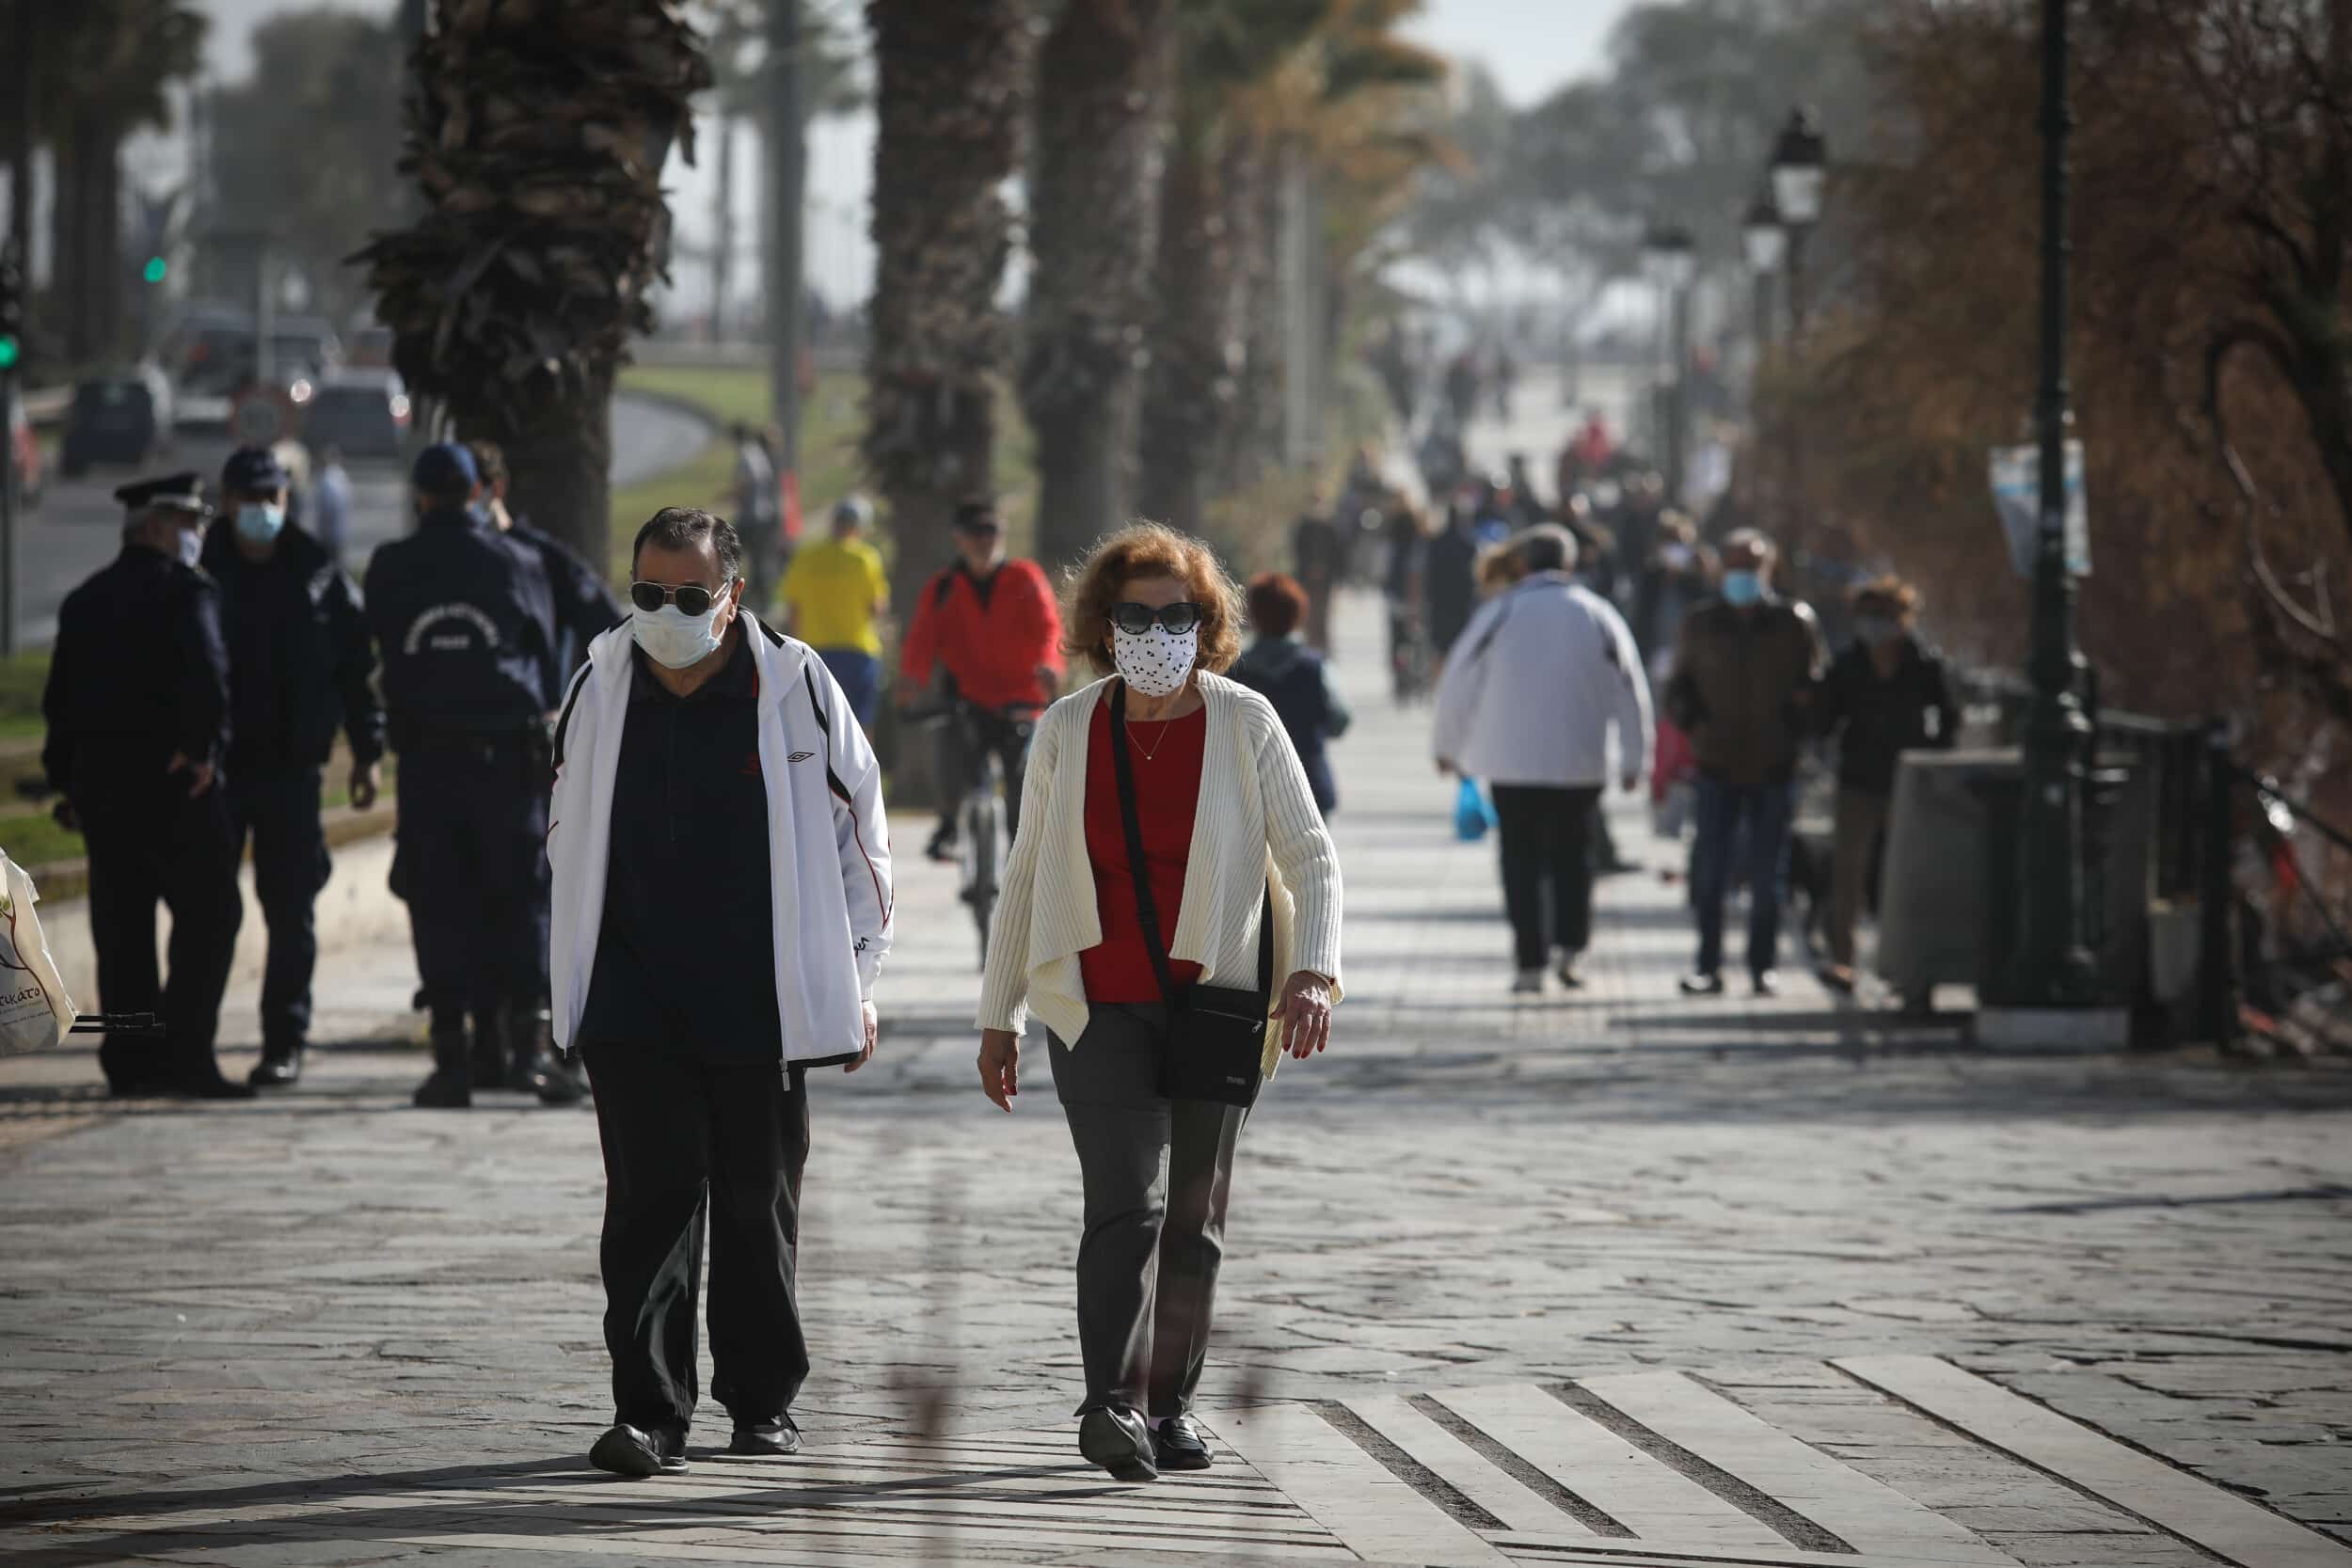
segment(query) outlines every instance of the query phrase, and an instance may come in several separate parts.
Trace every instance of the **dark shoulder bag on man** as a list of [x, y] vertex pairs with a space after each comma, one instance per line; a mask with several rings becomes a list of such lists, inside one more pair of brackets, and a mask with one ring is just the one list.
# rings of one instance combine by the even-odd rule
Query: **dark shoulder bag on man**
[[1256, 990], [1194, 984], [1180, 990], [1174, 983], [1149, 879], [1125, 726], [1125, 684], [1115, 682], [1110, 698], [1115, 775], [1125, 842], [1141, 930], [1169, 1020], [1161, 1077], [1163, 1093], [1169, 1099], [1209, 1101], [1248, 1108], [1253, 1103], [1261, 1085], [1264, 1037], [1272, 999], [1273, 920], [1270, 887], [1263, 906]]

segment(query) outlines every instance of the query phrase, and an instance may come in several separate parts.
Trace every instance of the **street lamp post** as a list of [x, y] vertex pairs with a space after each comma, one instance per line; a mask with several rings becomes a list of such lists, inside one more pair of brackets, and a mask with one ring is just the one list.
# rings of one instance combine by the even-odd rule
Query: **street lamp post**
[[2021, 1006], [2064, 1006], [2091, 1001], [2093, 965], [2084, 942], [2081, 838], [2084, 761], [2091, 730], [2075, 690], [2081, 658], [2074, 642], [2074, 589], [2067, 560], [2066, 445], [2070, 395], [2066, 365], [2068, 142], [2068, 0], [2042, 0], [2040, 362], [2036, 415], [2039, 453], [2038, 523], [2033, 562], [2029, 674], [2032, 691], [2023, 744], [2020, 924], [2009, 978], [2010, 1002]]
[[1664, 483], [1669, 503], [1682, 504], [1689, 420], [1688, 389], [1690, 292], [1696, 274], [1696, 244], [1689, 229], [1672, 225], [1653, 228], [1644, 240], [1644, 262], [1665, 297], [1670, 323], [1669, 378], [1666, 387], [1663, 441]]
[[[1772, 197], [1785, 236], [1788, 294], [1791, 341], [1803, 339], [1806, 308], [1804, 267], [1806, 237], [1820, 214], [1826, 174], [1826, 144], [1809, 110], [1802, 107], [1793, 110], [1775, 145], [1770, 171]], [[1802, 544], [1804, 504], [1801, 420], [1790, 419], [1787, 422], [1788, 499], [1783, 541], [1792, 568], [1802, 569], [1804, 562]]]
[[1788, 251], [1788, 234], [1770, 191], [1760, 192], [1743, 216], [1741, 233], [1744, 254], [1752, 274], [1754, 295], [1753, 333], [1759, 364], [1772, 341], [1772, 275], [1779, 269]]

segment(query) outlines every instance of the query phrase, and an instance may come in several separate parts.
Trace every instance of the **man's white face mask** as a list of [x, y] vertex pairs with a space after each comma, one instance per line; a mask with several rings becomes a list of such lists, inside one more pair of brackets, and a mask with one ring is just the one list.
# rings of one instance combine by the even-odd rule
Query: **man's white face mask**
[[[718, 647], [724, 632], [720, 617], [732, 599], [726, 588], [714, 592], [693, 585], [669, 590], [660, 585], [640, 582], [631, 585], [631, 631], [636, 643], [649, 657], [667, 668], [681, 669], [700, 661]], [[689, 601], [703, 606], [700, 614], [689, 614], [680, 602]], [[646, 599], [653, 600], [659, 608], [647, 610]]]

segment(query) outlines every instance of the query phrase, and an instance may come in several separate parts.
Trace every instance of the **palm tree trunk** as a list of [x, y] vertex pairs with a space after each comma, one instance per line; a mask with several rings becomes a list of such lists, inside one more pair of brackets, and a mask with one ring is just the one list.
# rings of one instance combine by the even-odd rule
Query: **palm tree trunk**
[[[453, 387], [445, 400], [461, 433], [494, 432], [510, 468], [509, 507], [566, 543], [584, 559], [603, 570], [612, 555], [610, 471], [612, 465], [611, 405], [616, 372], [609, 363], [587, 366], [581, 384], [525, 408], [517, 420], [504, 402], [469, 398], [463, 387]], [[623, 529], [632, 531], [644, 518], [623, 518]]]
[[1277, 149], [1255, 137], [1236, 152], [1226, 186], [1237, 256], [1243, 344], [1238, 389], [1232, 419], [1221, 434], [1219, 472], [1224, 485], [1232, 491], [1249, 487], [1279, 463], [1280, 436], [1283, 426], [1283, 303], [1279, 258], [1282, 203], [1281, 160]]
[[1181, 129], [1169, 152], [1161, 188], [1154, 293], [1156, 310], [1139, 432], [1140, 499], [1145, 514], [1194, 533], [1201, 525], [1215, 458], [1233, 396], [1232, 359], [1234, 333], [1231, 233], [1220, 214], [1219, 182], [1205, 134], [1193, 127]]
[[108, 288], [118, 278], [119, 260], [115, 240], [120, 176], [116, 140], [94, 115], [85, 110], [72, 115], [54, 144], [56, 174], [53, 213], [53, 288], [69, 363], [83, 364], [105, 357], [114, 350], [109, 328]]
[[1036, 96], [1029, 227], [1033, 264], [1020, 394], [1035, 437], [1040, 482], [1037, 554], [1050, 565], [1071, 562], [1127, 512], [1127, 458], [1136, 422], [1144, 290], [1151, 260], [1161, 87], [1170, 7], [1167, 0], [1072, 0], [1041, 47], [1036, 74], [1049, 87]]
[[987, 490], [992, 482], [995, 428], [993, 395], [1005, 360], [1006, 326], [995, 301], [1011, 244], [1011, 216], [999, 189], [1019, 165], [1030, 39], [1025, 0], [867, 0], [866, 14], [874, 40], [877, 119], [872, 228], [877, 254], [868, 353], [867, 426], [863, 454], [889, 505], [896, 546], [893, 597], [902, 622], [911, 615], [922, 583], [949, 555], [949, 523], [957, 501]]
[[644, 291], [665, 277], [671, 228], [660, 173], [674, 135], [691, 158], [691, 96], [710, 84], [707, 60], [677, 0], [576, 0], [533, 13], [440, 0], [435, 25], [418, 50], [416, 89], [409, 95], [407, 149], [426, 202], [414, 226], [379, 236], [355, 259], [368, 262], [380, 319], [395, 329], [394, 363], [411, 388], [444, 401], [462, 437], [488, 437], [507, 450], [514, 507], [599, 567], [610, 559], [610, 398], [631, 339], [653, 325]]

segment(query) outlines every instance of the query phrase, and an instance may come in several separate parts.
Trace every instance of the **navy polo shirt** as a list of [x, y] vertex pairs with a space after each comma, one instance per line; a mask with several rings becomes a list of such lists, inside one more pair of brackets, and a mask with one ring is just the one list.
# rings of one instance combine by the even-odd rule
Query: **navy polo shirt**
[[580, 1043], [623, 1045], [723, 1063], [780, 1063], [782, 1045], [774, 961], [767, 793], [758, 752], [756, 666], [739, 620], [724, 668], [690, 695], [679, 699], [660, 683], [643, 651], [631, 649], [634, 665], [612, 801], [604, 912], [589, 994], [578, 1034]]

